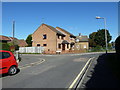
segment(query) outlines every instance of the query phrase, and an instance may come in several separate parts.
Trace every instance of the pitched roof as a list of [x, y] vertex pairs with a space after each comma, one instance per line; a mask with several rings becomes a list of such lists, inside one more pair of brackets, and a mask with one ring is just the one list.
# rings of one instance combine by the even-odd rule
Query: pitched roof
[[23, 47], [27, 46], [28, 45], [25, 40], [21, 39], [23, 40], [19, 40], [19, 42], [18, 46]]
[[22, 47], [23, 46], [27, 46], [28, 45], [25, 40], [22, 39], [20, 40], [16, 38], [4, 36], [2, 35], [0, 35], [0, 40], [5, 41], [12, 41], [13, 39], [17, 41], [16, 44], [17, 42], [18, 46]]
[[17, 38], [9, 37], [12, 41], [14, 39], [15, 40], [19, 40]]
[[47, 26], [48, 28], [60, 35], [66, 36], [64, 34], [53, 27], [49, 25], [45, 24], [41, 24]]
[[61, 30], [65, 32], [70, 35], [70, 36], [75, 37], [74, 35], [64, 29], [60, 28], [61, 27], [56, 27], [56, 28]]
[[80, 42], [88, 42], [88, 36], [84, 35], [86, 36], [80, 35], [82, 36], [76, 36], [76, 39], [79, 39]]
[[10, 41], [10, 38], [6, 36], [0, 35], [0, 40], [9, 41]]

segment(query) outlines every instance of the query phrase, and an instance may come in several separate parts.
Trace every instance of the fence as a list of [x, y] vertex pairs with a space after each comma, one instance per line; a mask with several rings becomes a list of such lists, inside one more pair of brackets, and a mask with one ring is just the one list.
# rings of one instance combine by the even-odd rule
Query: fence
[[19, 50], [20, 53], [43, 53], [44, 52], [44, 48], [42, 47], [20, 47]]

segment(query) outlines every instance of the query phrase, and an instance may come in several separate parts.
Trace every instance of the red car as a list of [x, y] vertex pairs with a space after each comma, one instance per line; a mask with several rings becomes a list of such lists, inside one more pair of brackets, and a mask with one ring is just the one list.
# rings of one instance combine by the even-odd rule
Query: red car
[[13, 75], [17, 73], [18, 67], [18, 63], [17, 65], [16, 59], [13, 53], [9, 51], [4, 50], [0, 50], [0, 74], [8, 73], [9, 75]]

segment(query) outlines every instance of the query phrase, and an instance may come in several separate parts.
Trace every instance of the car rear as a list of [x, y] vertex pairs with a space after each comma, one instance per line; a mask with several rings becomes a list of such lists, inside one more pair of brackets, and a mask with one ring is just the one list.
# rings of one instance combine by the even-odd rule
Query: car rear
[[14, 74], [16, 74], [17, 71], [16, 71], [18, 67], [18, 62], [17, 64], [16, 59], [13, 53], [9, 51], [1, 50], [0, 51], [0, 65], [1, 63], [0, 68], [0, 74], [7, 73], [11, 75]]

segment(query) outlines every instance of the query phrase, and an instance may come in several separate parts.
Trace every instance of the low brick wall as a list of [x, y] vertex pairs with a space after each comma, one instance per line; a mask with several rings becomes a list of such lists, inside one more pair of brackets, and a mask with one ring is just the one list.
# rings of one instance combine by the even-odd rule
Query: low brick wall
[[43, 54], [56, 54], [56, 52], [54, 51], [44, 51]]
[[[84, 53], [88, 51], [86, 50], [70, 50], [66, 51], [62, 51], [60, 54], [69, 54], [80, 53]], [[55, 51], [44, 51], [43, 54], [58, 54], [60, 53], [58, 53]]]
[[62, 54], [67, 53], [85, 53], [87, 51], [85, 50], [70, 50], [68, 51], [62, 51]]

